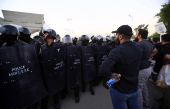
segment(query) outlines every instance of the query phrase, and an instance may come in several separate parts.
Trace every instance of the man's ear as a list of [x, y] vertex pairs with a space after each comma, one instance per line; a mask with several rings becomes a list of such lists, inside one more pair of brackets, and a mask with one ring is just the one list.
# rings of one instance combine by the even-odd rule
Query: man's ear
[[121, 35], [119, 35], [119, 40], [122, 40], [123, 38], [123, 36]]

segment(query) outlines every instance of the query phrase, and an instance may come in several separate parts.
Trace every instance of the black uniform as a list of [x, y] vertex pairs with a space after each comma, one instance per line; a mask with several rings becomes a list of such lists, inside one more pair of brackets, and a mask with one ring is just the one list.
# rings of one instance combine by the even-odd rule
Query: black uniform
[[0, 69], [0, 80], [2, 84], [1, 83], [0, 89], [1, 87], [0, 94], [1, 100], [0, 100], [3, 105], [3, 109], [21, 109], [31, 105], [35, 103], [44, 97], [46, 94], [42, 78], [36, 54], [34, 48], [26, 43], [21, 41], [17, 41], [19, 35], [19, 31], [18, 30], [15, 26], [11, 25], [2, 25], [4, 26], [0, 27], [5, 29], [5, 31], [1, 31], [1, 33], [0, 37], [4, 36], [3, 37], [6, 43], [0, 49], [0, 64], [1, 62]]
[[56, 34], [54, 30], [52, 30], [49, 32], [49, 36], [46, 37], [47, 41], [47, 42], [42, 45], [42, 54], [41, 54], [43, 66], [42, 65], [43, 71], [43, 76], [47, 92], [48, 92], [48, 95], [44, 98], [41, 101], [41, 109], [47, 109], [49, 97], [49, 95], [53, 95], [54, 107], [56, 109], [60, 109], [59, 99], [60, 95], [60, 91], [65, 87], [66, 78], [65, 80], [66, 74], [66, 48], [62, 46], [55, 46], [53, 41], [51, 44], [48, 41], [48, 39], [53, 39], [54, 42], [55, 36]]
[[90, 86], [90, 91], [93, 96], [95, 93], [93, 89], [93, 81], [96, 77], [96, 67], [95, 58], [95, 54], [94, 50], [95, 52], [94, 46], [89, 46], [89, 37], [86, 35], [82, 35], [80, 40], [82, 41], [81, 50], [81, 58], [82, 56], [81, 60], [82, 64], [81, 63], [82, 67], [82, 83], [83, 87], [82, 88], [82, 92], [85, 92], [85, 82], [89, 82]]

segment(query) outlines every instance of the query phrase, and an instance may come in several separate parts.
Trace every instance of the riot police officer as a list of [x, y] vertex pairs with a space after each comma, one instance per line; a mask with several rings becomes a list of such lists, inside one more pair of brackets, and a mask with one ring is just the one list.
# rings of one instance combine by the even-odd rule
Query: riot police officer
[[72, 39], [73, 41], [73, 45], [77, 45], [77, 39], [78, 41], [77, 37], [73, 37]]
[[103, 36], [99, 35], [96, 37], [96, 41], [95, 46], [105, 45], [103, 43]]
[[115, 46], [115, 41], [116, 37], [112, 36], [110, 40], [107, 45], [109, 46], [109, 53]]
[[1, 100], [0, 100], [3, 105], [3, 109], [12, 109], [10, 108], [17, 109], [21, 109], [27, 107], [30, 109], [36, 109], [38, 105], [31, 105], [33, 104], [44, 97], [46, 93], [45, 90], [43, 82], [41, 76], [40, 68], [39, 67], [37, 57], [34, 50], [33, 46], [27, 44], [27, 43], [18, 40], [19, 34], [18, 26], [14, 25], [3, 25], [0, 29], [0, 36], [5, 42], [1, 48], [0, 49], [0, 64], [1, 62], [0, 69], [0, 83], [1, 81], [0, 88], [1, 88], [0, 93]]
[[46, 41], [45, 39], [47, 38], [45, 37], [49, 35], [49, 31], [51, 31], [51, 29], [45, 29], [47, 30], [41, 29], [39, 32], [39, 36], [40, 36], [39, 40], [42, 46]]
[[42, 50], [46, 49], [46, 48], [55, 46], [54, 41], [56, 38], [56, 34], [55, 30], [51, 29], [48, 29], [48, 31], [46, 31], [46, 34], [48, 34], [45, 39], [46, 41], [42, 46]]
[[33, 45], [37, 54], [38, 55], [39, 55], [41, 47], [41, 43], [40, 42], [36, 40], [31, 38], [30, 35], [31, 37], [31, 33], [29, 29], [25, 27], [20, 27], [23, 29], [20, 30], [20, 34], [19, 38], [20, 40], [32, 45]]
[[62, 42], [60, 42], [60, 35], [58, 34], [56, 34], [56, 38], [54, 42], [55, 42], [55, 46], [59, 46], [62, 45]]
[[66, 56], [65, 55], [66, 53], [63, 47], [59, 46], [55, 46], [54, 41], [56, 38], [56, 34], [55, 30], [51, 29], [52, 30], [48, 30], [48, 35], [46, 37], [46, 43], [43, 44], [42, 49], [42, 54], [43, 70], [43, 77], [45, 81], [46, 87], [46, 89], [48, 93], [48, 95], [41, 100], [41, 109], [47, 109], [49, 99], [49, 95], [53, 95], [54, 107], [56, 109], [60, 109], [60, 105], [59, 100], [60, 96], [60, 92], [65, 86], [66, 79], [65, 77], [66, 73], [65, 68], [66, 70], [65, 63], [66, 65], [65, 60]]
[[33, 39], [39, 40], [40, 38], [39, 33], [35, 34], [34, 33]]
[[95, 80], [95, 84], [94, 85], [98, 86], [99, 85], [99, 81], [102, 81], [103, 79], [103, 86], [108, 89], [108, 86], [107, 88], [106, 83], [107, 79], [106, 78], [102, 78], [102, 76], [99, 72], [99, 69], [102, 62], [107, 56], [109, 52], [108, 46], [103, 44], [103, 36], [99, 35], [97, 37], [97, 42], [95, 44], [95, 49], [96, 63], [97, 76]]
[[72, 43], [72, 37], [71, 39], [70, 35], [65, 35], [64, 39], [63, 37], [63, 42], [66, 47], [67, 45], [67, 88], [69, 88], [74, 90], [75, 100], [76, 103], [79, 103], [80, 99], [79, 94], [79, 85], [80, 81], [81, 69], [81, 51], [80, 46], [76, 46], [72, 45], [73, 41]]
[[89, 44], [92, 46], [94, 46], [97, 40], [97, 36], [92, 36], [91, 38], [91, 42]]
[[[85, 92], [85, 82], [89, 82], [90, 86], [90, 89], [89, 89], [92, 95], [96, 95], [95, 94], [93, 87], [93, 82], [96, 77], [96, 68], [95, 57], [94, 46], [89, 46], [89, 37], [87, 35], [83, 35], [80, 37], [81, 43], [82, 41], [81, 50], [81, 55], [82, 59], [81, 57], [82, 65], [82, 83], [83, 87], [82, 88], [82, 92]], [[90, 72], [89, 70], [90, 68]]]
[[110, 42], [111, 38], [110, 36], [106, 36], [106, 42], [104, 44], [106, 45]]
[[[3, 48], [5, 46], [9, 46], [22, 45], [27, 44], [25, 42], [21, 41], [18, 40], [19, 35], [20, 35], [19, 31], [19, 27], [20, 27], [22, 26], [14, 25], [4, 25], [0, 28], [3, 28], [5, 30], [11, 31], [7, 34], [9, 35], [5, 35], [8, 33], [3, 31], [4, 33], [1, 34], [1, 39], [3, 39], [5, 43], [3, 44]], [[14, 33], [15, 32], [17, 33]]]

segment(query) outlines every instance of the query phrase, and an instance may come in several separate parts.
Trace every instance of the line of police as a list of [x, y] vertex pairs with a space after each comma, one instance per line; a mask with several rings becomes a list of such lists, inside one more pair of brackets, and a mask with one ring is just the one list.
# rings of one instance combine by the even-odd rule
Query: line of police
[[[59, 39], [59, 35], [52, 29], [41, 29], [38, 36], [35, 36], [33, 40], [30, 36], [31, 34], [30, 29], [16, 25], [10, 25], [2, 25], [0, 28], [0, 104], [3, 109], [20, 109], [24, 108], [33, 109], [37, 109], [38, 101], [42, 100], [41, 101], [41, 109], [47, 109], [49, 98], [49, 94], [54, 96], [54, 109], [60, 109], [59, 99], [61, 94], [64, 99], [67, 94], [67, 88], [74, 90], [75, 97], [75, 101], [77, 104], [80, 100], [79, 93], [79, 87], [80, 81], [82, 84], [82, 92], [85, 92], [85, 83], [88, 82], [90, 87], [89, 90], [92, 95], [95, 95], [95, 90], [94, 92], [93, 86], [98, 86], [102, 76], [99, 72], [99, 68], [103, 60], [105, 59], [109, 52], [114, 46], [114, 37], [111, 39], [108, 35], [106, 38], [107, 42], [103, 43], [103, 37], [99, 35], [100, 36], [92, 36], [91, 39], [92, 40], [89, 44], [89, 36], [85, 35], [82, 35], [79, 40], [75, 37], [72, 39], [69, 35], [65, 35], [63, 39], [63, 43], [61, 43]], [[105, 84], [107, 79], [108, 78], [103, 78], [103, 85], [108, 88]]]

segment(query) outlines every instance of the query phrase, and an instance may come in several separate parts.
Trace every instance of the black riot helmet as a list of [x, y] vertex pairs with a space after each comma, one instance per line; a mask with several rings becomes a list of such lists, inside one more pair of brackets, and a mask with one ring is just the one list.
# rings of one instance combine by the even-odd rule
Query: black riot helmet
[[56, 34], [56, 42], [60, 42], [60, 35], [58, 34]]
[[97, 37], [97, 42], [98, 44], [102, 44], [103, 42], [103, 36], [99, 35]]
[[[87, 46], [89, 43], [89, 36], [87, 35], [82, 35], [80, 38], [80, 39], [82, 42], [82, 46]], [[93, 35], [93, 37], [94, 37], [94, 36]]]
[[16, 26], [12, 25], [2, 25], [0, 28], [0, 39], [4, 40], [4, 42], [7, 42], [7, 45], [12, 45], [18, 40], [18, 36], [20, 35], [18, 30]]
[[92, 36], [91, 39], [93, 43], [96, 43], [97, 40], [97, 36]]
[[56, 34], [55, 30], [51, 29], [48, 29], [46, 32], [50, 33], [48, 34], [50, 35], [46, 36], [46, 39], [51, 38], [52, 39], [56, 39]]
[[30, 38], [31, 34], [31, 33], [29, 29], [25, 27], [22, 27], [22, 31], [20, 31], [20, 34], [19, 39], [23, 41], [28, 43], [30, 41], [31, 37]]
[[73, 44], [73, 45], [77, 45], [77, 39], [78, 39], [75, 35], [73, 38], [72, 36]]
[[71, 39], [70, 35], [65, 35], [63, 39], [63, 43], [68, 44], [72, 43], [72, 37]]
[[39, 39], [40, 38], [39, 33], [38, 34], [34, 34], [33, 38], [35, 39]]
[[60, 35], [58, 34], [56, 34], [56, 38], [60, 40]]
[[116, 37], [114, 36], [112, 36], [110, 40], [113, 41], [115, 41]]
[[111, 37], [110, 36], [106, 36], [106, 40], [107, 42], [111, 40]]
[[[49, 35], [54, 37], [56, 40], [56, 34], [55, 30], [51, 29], [49, 32]], [[48, 32], [48, 31], [47, 30], [47, 32]]]
[[39, 32], [39, 36], [42, 37], [44, 35], [43, 31], [45, 30], [41, 29]]
[[79, 39], [75, 36], [71, 38], [73, 39], [71, 40], [77, 39]]
[[102, 40], [103, 40], [103, 36], [99, 35], [97, 37], [97, 41]]
[[81, 41], [88, 40], [89, 42], [89, 36], [85, 35], [82, 35], [80, 39]]
[[115, 45], [116, 37], [114, 36], [113, 35], [108, 43], [108, 45]]
[[39, 36], [41, 37], [45, 37], [44, 36], [45, 33], [48, 33], [53, 29], [41, 29], [39, 32]]
[[24, 34], [31, 35], [31, 33], [29, 29], [25, 27], [23, 27], [23, 29], [22, 33]]

